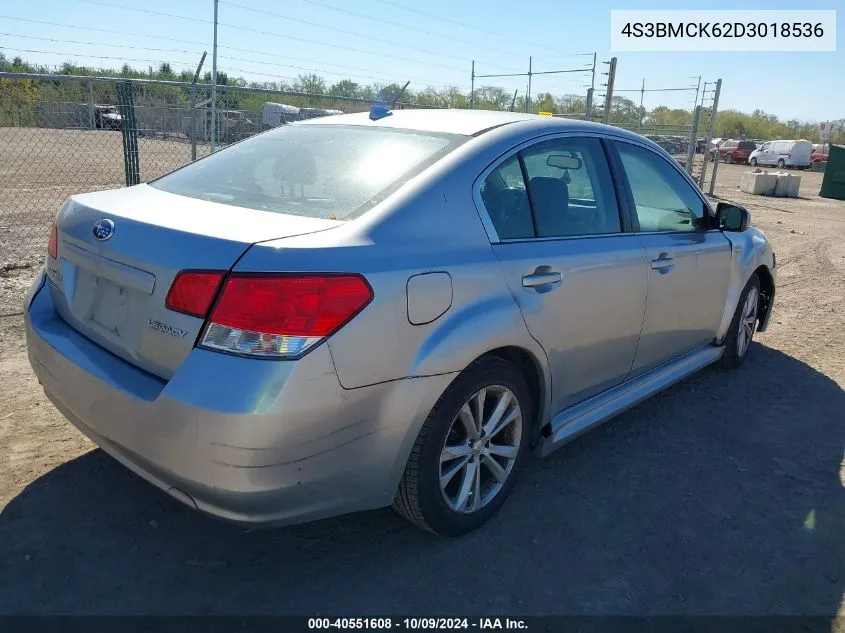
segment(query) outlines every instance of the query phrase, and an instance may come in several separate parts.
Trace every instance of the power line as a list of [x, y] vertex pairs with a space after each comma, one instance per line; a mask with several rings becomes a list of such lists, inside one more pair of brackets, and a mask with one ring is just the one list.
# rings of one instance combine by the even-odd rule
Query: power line
[[[297, 66], [293, 65], [234, 57], [229, 56], [222, 57], [227, 60], [251, 63], [262, 65], [290, 68], [307, 72], [343, 77], [365, 79], [378, 82], [386, 82], [391, 83], [395, 82], [399, 75], [394, 75], [394, 79], [389, 79], [364, 75], [358, 75]], [[433, 82], [427, 79], [401, 76], [404, 79], [411, 79], [418, 82], [433, 85], [438, 85], [446, 87], [450, 87], [455, 84], [446, 84], [439, 82]], [[358, 69], [366, 72], [368, 69]]]
[[96, 42], [90, 42], [74, 40], [68, 40], [52, 38], [5, 33], [0, 32], [0, 35], [21, 38], [58, 43], [69, 43], [83, 45], [113, 47], [140, 50], [144, 50], [160, 52], [173, 52], [195, 54], [201, 54], [201, 51], [178, 49], [169, 49], [145, 47], [131, 45], [111, 44]]
[[557, 49], [541, 44], [524, 40], [469, 24], [423, 11], [394, 2], [390, 0], [376, 0], [374, 1], [420, 15], [487, 34], [536, 47], [542, 48], [556, 52], [565, 55], [569, 54]]
[[[457, 39], [453, 36], [442, 34], [425, 29], [396, 22], [373, 16], [352, 11], [324, 3], [317, 0], [300, 0], [303, 2], [344, 14], [353, 16], [368, 20], [417, 32], [424, 34], [449, 40], [453, 42]], [[465, 44], [479, 48], [520, 57], [524, 57], [523, 53], [506, 50], [498, 47], [494, 47], [476, 43], [465, 40], [457, 40]]]
[[[196, 44], [205, 47], [208, 43], [171, 37], [143, 34], [92, 27], [13, 17], [0, 14], [0, 18], [13, 20], [42, 25], [89, 31], [101, 32], [116, 35], [122, 35], [134, 37], [147, 37], [160, 40], [192, 44]], [[276, 53], [239, 47], [219, 45], [218, 48], [233, 51], [267, 56], [279, 59], [286, 59], [333, 67], [367, 72], [371, 70], [362, 68], [298, 57], [283, 56]], [[50, 40], [49, 41], [77, 43], [73, 40]], [[117, 46], [98, 42], [95, 45], [112, 46]], [[417, 78], [417, 80], [437, 84], [436, 82]], [[37, 38], [47, 40], [50, 38]], [[20, 37], [31, 37], [29, 36], [16, 36]], [[87, 46], [94, 43], [86, 43]]]
[[71, 57], [78, 57], [90, 59], [106, 59], [115, 61], [128, 62], [162, 63], [183, 65], [189, 67], [193, 66], [195, 62], [141, 58], [130, 58], [116, 57], [101, 55], [89, 55], [75, 52], [47, 51], [21, 48], [7, 47], [0, 44], [0, 50], [9, 50], [17, 52], [22, 52], [42, 54], [67, 55]]
[[[206, 45], [204, 42], [161, 36], [120, 31], [89, 26], [84, 26], [58, 23], [46, 21], [21, 18], [12, 16], [0, 15], [1, 18], [42, 25], [55, 26], [80, 30], [101, 32], [110, 34], [121, 35], [126, 35], [136, 37], [140, 37], [191, 44]], [[256, 52], [254, 51], [244, 51], [247, 52]]]
[[[262, 9], [258, 9], [226, 0], [219, 0], [219, 3], [248, 11], [310, 26], [374, 41], [415, 51], [466, 62], [471, 60], [464, 57], [418, 47], [378, 37], [367, 35], [353, 31], [325, 25]], [[88, 2], [91, 0], [77, 0], [83, 2]]]
[[[329, 47], [339, 49], [346, 52], [352, 51], [384, 58], [384, 53], [324, 42], [317, 41], [293, 36], [284, 35], [263, 30], [226, 23], [218, 22], [219, 26], [224, 26], [238, 30], [260, 34], [287, 40], [296, 41], [318, 45], [322, 47]], [[92, 0], [76, 0], [77, 2], [110, 8], [136, 12], [202, 23], [213, 24], [212, 20], [189, 16], [180, 15], [140, 8], [109, 4]], [[393, 59], [442, 68], [459, 72], [464, 72], [466, 70], [429, 61], [390, 55]], [[402, 48], [403, 44], [392, 44]]]

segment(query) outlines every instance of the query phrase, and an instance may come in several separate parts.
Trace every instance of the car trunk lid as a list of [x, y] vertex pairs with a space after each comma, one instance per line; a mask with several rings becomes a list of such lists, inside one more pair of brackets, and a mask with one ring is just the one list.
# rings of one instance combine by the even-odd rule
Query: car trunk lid
[[171, 194], [145, 185], [130, 188], [74, 196], [58, 217], [58, 258], [47, 263], [57, 312], [75, 329], [118, 356], [162, 378], [169, 379], [191, 351], [205, 320], [165, 308], [167, 294], [178, 272], [185, 270], [228, 271], [253, 243], [326, 230], [342, 224], [336, 221], [287, 215], [243, 208]]

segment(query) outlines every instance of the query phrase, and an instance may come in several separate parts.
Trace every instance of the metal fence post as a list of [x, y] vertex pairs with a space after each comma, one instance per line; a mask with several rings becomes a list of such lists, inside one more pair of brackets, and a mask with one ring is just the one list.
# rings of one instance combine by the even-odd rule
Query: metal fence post
[[471, 88], [469, 102], [469, 108], [474, 110], [474, 97], [475, 75], [475, 62], [476, 61], [472, 60], [471, 75]]
[[204, 50], [198, 65], [191, 85], [190, 98], [190, 124], [191, 146], [191, 151], [192, 161], [196, 161], [196, 137], [197, 133], [196, 120], [196, 112], [197, 84], [201, 70], [207, 54]]
[[95, 113], [94, 103], [93, 86], [93, 82], [89, 80], [87, 83], [88, 99], [89, 127], [92, 130], [96, 128]]
[[122, 116], [122, 132], [124, 156], [125, 180], [127, 186], [135, 185], [140, 183], [139, 149], [133, 99], [133, 84], [127, 81], [118, 83], [117, 89], [119, 104]]
[[701, 106], [695, 105], [689, 139], [689, 144], [687, 152], [686, 171], [692, 176], [692, 172], [697, 142], [697, 132], [699, 124], [701, 111]]
[[[710, 117], [708, 133], [705, 142], [705, 158], [699, 180], [699, 187], [703, 190], [707, 167], [707, 160], [706, 155], [709, 150], [709, 144], [712, 139], [715, 132], [715, 124], [722, 80], [717, 79], [713, 102], [710, 111]], [[714, 157], [714, 170], [718, 155], [718, 150]], [[712, 191], [712, 186], [716, 180], [711, 180], [711, 193]]]

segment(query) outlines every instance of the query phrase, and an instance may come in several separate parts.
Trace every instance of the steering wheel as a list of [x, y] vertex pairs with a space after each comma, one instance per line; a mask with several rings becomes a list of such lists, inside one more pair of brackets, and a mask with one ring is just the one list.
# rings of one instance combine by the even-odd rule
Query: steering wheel
[[518, 220], [522, 217], [530, 217], [530, 211], [528, 208], [527, 195], [525, 190], [517, 188], [507, 188], [496, 193], [493, 198], [493, 206], [496, 210], [502, 223], [507, 224]]

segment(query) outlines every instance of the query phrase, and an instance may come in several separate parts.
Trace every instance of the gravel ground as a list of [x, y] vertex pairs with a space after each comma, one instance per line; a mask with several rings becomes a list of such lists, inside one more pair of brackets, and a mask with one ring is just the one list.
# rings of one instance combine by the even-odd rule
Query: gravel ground
[[[525, 614], [837, 614], [845, 586], [845, 465], [845, 203], [817, 198], [820, 175], [804, 174], [800, 200], [779, 200], [745, 196], [736, 189], [743, 167], [720, 165], [716, 195], [748, 204], [755, 222], [773, 241], [779, 260], [779, 288], [771, 329], [758, 337], [745, 366], [737, 372], [704, 371], [527, 468], [502, 514], [478, 532], [457, 540], [442, 540], [417, 531], [386, 509], [287, 528], [253, 531], [223, 524], [191, 512], [99, 452], [49, 405], [27, 365], [20, 315], [0, 317], [0, 505], [0, 613], [129, 614]], [[17, 312], [34, 268], [0, 271], [0, 315]]]

